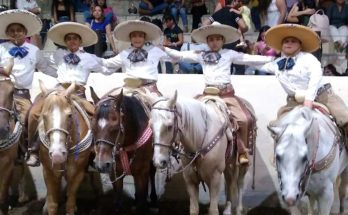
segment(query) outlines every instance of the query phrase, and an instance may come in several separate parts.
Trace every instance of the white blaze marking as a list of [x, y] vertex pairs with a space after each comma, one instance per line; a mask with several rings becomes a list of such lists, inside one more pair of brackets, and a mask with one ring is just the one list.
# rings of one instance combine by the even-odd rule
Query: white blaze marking
[[[53, 128], [60, 128], [61, 126], [61, 113], [58, 106], [55, 106], [53, 109], [52, 116], [53, 124]], [[59, 150], [61, 147], [59, 143], [61, 132], [53, 132], [51, 136], [51, 149], [52, 151]]]
[[104, 118], [100, 119], [98, 121], [98, 125], [102, 130], [107, 124], [108, 122], [109, 121]]

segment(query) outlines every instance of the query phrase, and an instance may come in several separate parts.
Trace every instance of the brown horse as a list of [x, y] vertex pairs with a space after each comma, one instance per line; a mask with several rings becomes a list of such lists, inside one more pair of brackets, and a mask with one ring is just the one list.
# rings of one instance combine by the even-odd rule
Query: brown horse
[[92, 138], [89, 121], [86, 114], [79, 104], [79, 98], [73, 94], [75, 87], [75, 83], [66, 89], [57, 89], [50, 91], [47, 90], [40, 80], [40, 88], [45, 99], [39, 123], [38, 131], [41, 143], [40, 148], [40, 160], [42, 161], [44, 178], [47, 189], [47, 196], [44, 210], [50, 215], [57, 214], [61, 185], [62, 176], [67, 181], [67, 191], [66, 214], [70, 215], [75, 213], [76, 201], [76, 192], [84, 177], [90, 154], [90, 149]]
[[[13, 175], [15, 164], [15, 160], [17, 157], [18, 146], [20, 139], [22, 131], [22, 126], [18, 118], [18, 114], [16, 112], [14, 102], [14, 86], [11, 80], [8, 76], [0, 75], [0, 142], [0, 214], [7, 214], [9, 205], [8, 198], [8, 194], [11, 181]], [[6, 68], [0, 68], [2, 73], [9, 75], [13, 66], [13, 62]]]
[[[94, 160], [95, 167], [101, 172], [108, 172], [116, 195], [116, 204], [120, 205], [123, 188], [123, 177], [131, 174], [134, 178], [135, 189], [136, 211], [137, 214], [146, 214], [148, 211], [147, 201], [149, 177], [151, 184], [151, 200], [155, 202], [157, 199], [154, 182], [155, 169], [152, 164], [152, 157], [153, 153], [152, 144], [152, 131], [149, 126], [149, 118], [141, 102], [134, 96], [124, 96], [122, 91], [119, 95], [114, 96], [108, 95], [104, 96], [101, 100], [97, 97], [92, 88], [91, 91], [96, 105], [96, 110], [93, 121], [93, 125], [95, 141], [95, 150], [96, 156]], [[118, 211], [120, 208], [116, 208]]]

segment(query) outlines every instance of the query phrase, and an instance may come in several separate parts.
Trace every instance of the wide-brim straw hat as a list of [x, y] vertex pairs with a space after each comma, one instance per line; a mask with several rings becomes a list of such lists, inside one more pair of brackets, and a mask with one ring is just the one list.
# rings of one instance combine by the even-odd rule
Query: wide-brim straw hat
[[320, 39], [317, 33], [312, 30], [311, 28], [304, 26], [296, 24], [280, 24], [269, 29], [265, 34], [265, 41], [268, 46], [278, 51], [282, 51], [282, 43], [284, 39], [289, 37], [293, 37], [301, 41], [301, 50], [307, 52], [312, 52], [317, 50], [320, 46]]
[[13, 10], [9, 10], [1, 12], [0, 15], [0, 39], [9, 39], [9, 38], [6, 34], [7, 27], [11, 24], [12, 24], [16, 23], [21, 24], [26, 28], [27, 32], [26, 36], [32, 36], [39, 33], [41, 31], [42, 27], [42, 22], [40, 18], [36, 15], [26, 10], [14, 9]]
[[55, 25], [49, 30], [47, 35], [49, 39], [50, 39], [55, 43], [62, 46], [66, 46], [64, 39], [67, 34], [76, 34], [80, 36], [82, 41], [81, 46], [82, 47], [87, 47], [96, 44], [98, 41], [98, 37], [97, 35], [92, 29], [85, 25], [75, 22], [63, 22]]
[[146, 42], [158, 40], [161, 37], [162, 33], [161, 29], [157, 26], [156, 25], [149, 22], [137, 20], [129, 20], [118, 24], [114, 30], [114, 35], [116, 39], [122, 41], [126, 42], [130, 42], [130, 33], [137, 31], [146, 33], [145, 34], [145, 40]]
[[221, 35], [225, 38], [225, 43], [232, 43], [240, 39], [240, 34], [236, 28], [227, 25], [221, 24], [218, 22], [213, 22], [211, 25], [203, 26], [199, 28], [194, 30], [191, 35], [194, 40], [199, 43], [207, 43], [207, 37], [211, 35]]

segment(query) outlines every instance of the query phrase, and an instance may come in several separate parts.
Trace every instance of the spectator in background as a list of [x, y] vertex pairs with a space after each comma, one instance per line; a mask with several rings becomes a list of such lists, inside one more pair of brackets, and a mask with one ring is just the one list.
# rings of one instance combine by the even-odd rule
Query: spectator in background
[[110, 20], [110, 22], [112, 29], [117, 25], [117, 17], [113, 10], [113, 8], [109, 6], [108, 8], [106, 1], [107, 0], [97, 0], [96, 3], [96, 5], [102, 6], [101, 7], [103, 10], [103, 14], [104, 12], [105, 19]]
[[[251, 29], [251, 19], [250, 10], [245, 4], [242, 0], [233, 0], [232, 3], [232, 8], [229, 10], [234, 12], [237, 14], [241, 15], [243, 19], [249, 30]], [[241, 29], [238, 29], [241, 35], [240, 42], [240, 43], [236, 45], [237, 47], [246, 48], [247, 46], [244, 39], [244, 35]]]
[[259, 11], [258, 7], [259, 3], [259, 0], [251, 0], [250, 2], [250, 6], [251, 18], [255, 28], [255, 31], [259, 31], [261, 27], [261, 23]]
[[195, 29], [197, 29], [201, 23], [202, 16], [208, 13], [207, 8], [205, 4], [205, 0], [192, 0], [192, 6], [191, 10], [192, 18], [192, 31]]
[[[165, 22], [166, 27], [164, 30], [164, 37], [163, 46], [173, 49], [177, 50], [179, 51], [184, 42], [183, 33], [182, 29], [177, 25], [174, 18], [171, 14], [166, 14], [163, 19]], [[173, 67], [171, 62], [166, 62], [166, 65], [167, 73], [173, 73]]]
[[259, 9], [260, 15], [263, 21], [264, 25], [267, 25], [271, 27], [283, 23], [285, 19], [286, 13], [286, 5], [285, 0], [261, 0], [263, 1], [259, 1]]
[[188, 32], [188, 22], [187, 13], [187, 9], [185, 6], [185, 0], [171, 0], [167, 2], [171, 2], [169, 6], [172, 15], [175, 19], [177, 24], [178, 22], [178, 18], [180, 15], [184, 29], [184, 32]]
[[226, 6], [226, 4], [225, 0], [217, 0], [216, 3], [214, 11], [214, 13], [218, 11]]
[[[269, 28], [271, 27], [266, 25], [261, 27], [259, 33], [256, 43], [254, 45], [254, 53], [258, 55], [269, 56], [275, 56], [279, 55], [277, 51], [268, 46], [265, 41], [265, 34]], [[255, 70], [255, 74], [258, 75], [267, 75], [269, 74], [260, 70]]]
[[152, 16], [158, 14], [163, 14], [163, 12], [167, 9], [168, 5], [164, 0], [141, 0], [141, 2], [139, 4], [139, 14], [142, 15], [148, 15]]
[[[180, 69], [181, 73], [190, 74], [203, 74], [203, 72], [201, 64], [187, 61], [188, 60], [181, 60], [178, 62], [179, 66], [179, 71]], [[180, 52], [181, 51], [188, 51], [192, 50], [197, 51], [209, 51], [209, 47], [204, 43], [196, 43], [193, 37], [191, 40], [193, 42], [185, 42], [181, 48]]]
[[289, 13], [293, 6], [299, 2], [299, 0], [285, 0], [287, 13]]
[[345, 74], [341, 74], [338, 72], [337, 71], [334, 65], [332, 64], [328, 64], [328, 65], [324, 67], [323, 74], [325, 76], [345, 76]]
[[75, 20], [75, 14], [73, 6], [70, 0], [53, 0], [51, 9], [51, 13], [54, 24], [56, 24], [62, 22], [70, 21], [74, 22]]
[[302, 25], [306, 26], [308, 25], [309, 17], [316, 12], [317, 5], [316, 4], [316, 0], [300, 0], [296, 3], [295, 3], [289, 12], [287, 17], [286, 20], [287, 23], [293, 23]]
[[317, 0], [318, 2], [318, 6], [319, 8], [324, 10], [325, 14], [327, 13], [327, 9], [334, 3], [334, 0]]
[[334, 42], [334, 46], [337, 51], [339, 52], [343, 52], [347, 44], [348, 28], [347, 23], [348, 25], [348, 6], [345, 2], [345, 0], [335, 0], [335, 4], [333, 4], [329, 7], [327, 11], [327, 15], [329, 19], [330, 27], [329, 26], [330, 32], [330, 34]]
[[98, 5], [96, 5], [93, 9], [92, 15], [92, 19], [88, 22], [85, 24], [88, 26], [94, 31], [97, 33], [98, 37], [98, 42], [94, 45], [85, 48], [85, 50], [89, 53], [94, 54], [99, 57], [102, 57], [104, 52], [107, 50], [106, 36], [107, 37], [110, 44], [113, 52], [117, 54], [117, 50], [111, 33], [111, 27], [110, 20], [106, 19], [104, 15], [102, 7]]

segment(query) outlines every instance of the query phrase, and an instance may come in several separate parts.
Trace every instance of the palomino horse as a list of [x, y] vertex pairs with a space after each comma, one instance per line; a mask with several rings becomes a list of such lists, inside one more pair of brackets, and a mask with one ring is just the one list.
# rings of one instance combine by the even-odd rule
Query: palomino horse
[[[122, 91], [119, 95], [113, 96], [108, 94], [100, 99], [96, 95], [91, 89], [93, 99], [97, 105], [95, 115], [93, 121], [93, 125], [95, 140], [95, 150], [96, 156], [94, 162], [96, 168], [101, 172], [108, 172], [116, 195], [116, 202], [119, 206], [121, 200], [121, 196], [123, 189], [123, 177], [131, 174], [134, 178], [135, 189], [136, 211], [137, 214], [146, 214], [148, 209], [147, 204], [148, 188], [149, 178], [151, 183], [151, 199], [154, 203], [157, 199], [154, 180], [155, 169], [152, 163], [153, 150], [152, 147], [152, 131], [149, 125], [149, 118], [144, 106], [136, 96], [125, 96]], [[121, 208], [117, 207], [118, 211]]]
[[[334, 199], [334, 184], [338, 176], [341, 176], [340, 194], [341, 212], [343, 212], [343, 201], [348, 180], [347, 168], [348, 160], [347, 153], [342, 141], [340, 134], [334, 123], [326, 116], [317, 110], [312, 110], [306, 107], [297, 107], [283, 116], [275, 125], [270, 125], [269, 128], [273, 135], [276, 144], [275, 151], [278, 176], [280, 189], [279, 192], [280, 199], [289, 207], [292, 212], [296, 211], [296, 204], [304, 194], [309, 194], [310, 208], [309, 214], [313, 214], [313, 204], [317, 201], [319, 215], [329, 215]], [[341, 152], [340, 147], [344, 147]]]
[[237, 173], [235, 162], [229, 162], [227, 161], [231, 151], [232, 135], [226, 111], [227, 108], [222, 100], [217, 98], [213, 99], [211, 98], [204, 102], [193, 99], [185, 98], [177, 98], [177, 93], [170, 99], [161, 98], [153, 103], [151, 114], [151, 119], [154, 136], [154, 155], [153, 160], [156, 167], [161, 168], [166, 168], [169, 164], [169, 156], [173, 148], [173, 143], [180, 141], [184, 149], [184, 154], [181, 155], [183, 166], [183, 174], [190, 200], [190, 215], [199, 215], [198, 191], [199, 183], [203, 182], [208, 185], [210, 193], [210, 200], [209, 215], [218, 215], [218, 203], [221, 177], [223, 172], [226, 180], [227, 201], [224, 214], [231, 214], [232, 210], [231, 208], [232, 200], [238, 195], [238, 199], [237, 214], [241, 214], [242, 206], [242, 189], [237, 186], [243, 186], [242, 180]]
[[85, 170], [88, 164], [90, 152], [90, 148], [92, 141], [92, 136], [89, 121], [85, 112], [78, 103], [79, 97], [72, 95], [76, 84], [72, 84], [67, 90], [59, 89], [48, 91], [40, 80], [40, 86], [42, 93], [45, 98], [39, 123], [38, 131], [41, 143], [40, 148], [40, 160], [42, 161], [44, 178], [47, 189], [47, 195], [45, 209], [47, 208], [49, 215], [57, 214], [59, 197], [60, 195], [62, 177], [64, 177], [67, 183], [67, 191], [66, 214], [70, 215], [75, 213], [76, 203], [76, 192], [85, 175]]
[[[0, 141], [0, 214], [7, 214], [9, 205], [8, 198], [8, 194], [14, 169], [15, 163], [17, 156], [18, 145], [22, 131], [22, 126], [18, 118], [18, 114], [16, 112], [14, 102], [14, 86], [10, 78], [6, 76], [0, 75]], [[13, 62], [11, 67], [12, 69]]]

